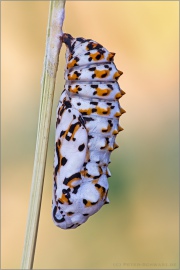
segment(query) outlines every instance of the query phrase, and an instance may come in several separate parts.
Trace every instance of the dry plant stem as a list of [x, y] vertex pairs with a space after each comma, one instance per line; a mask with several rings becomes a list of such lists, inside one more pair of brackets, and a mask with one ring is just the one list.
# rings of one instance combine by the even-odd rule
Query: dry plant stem
[[35, 155], [31, 190], [29, 207], [28, 216], [25, 239], [23, 254], [22, 260], [21, 269], [32, 269], [33, 265], [35, 250], [38, 227], [42, 195], [43, 186], [45, 169], [49, 134], [51, 117], [55, 84], [56, 75], [58, 66], [58, 61], [61, 44], [60, 36], [62, 35], [62, 26], [64, 19], [64, 12], [65, 0], [59, 1], [51, 1], [50, 4], [49, 16], [47, 32], [46, 45], [46, 51], [45, 55], [41, 89], [41, 98], [40, 102], [39, 115], [37, 135]]

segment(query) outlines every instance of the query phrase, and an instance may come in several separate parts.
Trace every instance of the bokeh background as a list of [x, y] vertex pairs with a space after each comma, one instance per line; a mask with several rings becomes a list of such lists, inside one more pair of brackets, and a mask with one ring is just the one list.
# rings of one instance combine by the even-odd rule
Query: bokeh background
[[[66, 17], [63, 30], [69, 33], [75, 37], [80, 36], [93, 39], [104, 45], [107, 49], [116, 53], [115, 62], [117, 67], [124, 72], [119, 81], [121, 87], [127, 94], [120, 100], [122, 107], [128, 112], [120, 118], [120, 123], [124, 130], [116, 139], [120, 147], [112, 153], [110, 169], [113, 175], [109, 179], [110, 187], [109, 196], [111, 203], [103, 208], [86, 223], [74, 230], [65, 231], [55, 227], [51, 219], [51, 202], [55, 122], [55, 112], [60, 94], [63, 89], [64, 58], [65, 48], [61, 51], [53, 110], [41, 211], [34, 265], [35, 269], [160, 269], [178, 269], [178, 169], [178, 161], [179, 94], [178, 90], [179, 82], [179, 1], [66, 1]], [[42, 73], [45, 47], [46, 30], [48, 17], [49, 1], [1, 1], [1, 41], [2, 79], [1, 84], [2, 92], [1, 96], [2, 130], [1, 134], [2, 202], [1, 238], [2, 250], [2, 269], [15, 269], [20, 268], [25, 232], [33, 166], [40, 95], [40, 82]]]

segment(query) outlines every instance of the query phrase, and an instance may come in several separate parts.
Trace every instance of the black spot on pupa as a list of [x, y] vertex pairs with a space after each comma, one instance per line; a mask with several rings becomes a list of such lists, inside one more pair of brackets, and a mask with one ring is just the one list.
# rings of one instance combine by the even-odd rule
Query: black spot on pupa
[[96, 57], [97, 61], [98, 60], [101, 58], [101, 54], [98, 54]]
[[67, 135], [66, 135], [65, 139], [68, 141], [70, 141], [71, 137]]
[[94, 89], [98, 88], [98, 85], [93, 85], [95, 84], [91, 85], [91, 88], [96, 88]]
[[101, 186], [102, 185], [96, 184], [94, 185], [99, 189]]
[[72, 106], [70, 102], [68, 101], [64, 101], [64, 103], [66, 107], [67, 108], [71, 108]]
[[76, 71], [73, 73], [77, 75], [77, 78], [76, 79], [78, 79], [78, 77], [82, 74], [77, 71]]
[[95, 71], [96, 69], [96, 67], [93, 67], [89, 68], [89, 71]]
[[91, 101], [90, 104], [94, 105], [98, 105], [98, 102]]
[[83, 117], [83, 118], [86, 122], [91, 121], [95, 121], [93, 118], [89, 117]]
[[99, 43], [95, 44], [95, 43], [91, 41], [91, 42], [88, 43], [87, 48], [89, 50], [97, 49], [97, 50], [101, 48], [102, 48], [104, 47], [100, 44]]
[[113, 90], [113, 86], [111, 84], [107, 84], [108, 87], [112, 90]]
[[75, 187], [74, 188], [74, 189], [72, 193], [76, 194], [77, 193], [79, 188], [80, 188], [80, 185], [79, 185]]
[[87, 112], [81, 112], [82, 115], [87, 115]]
[[64, 156], [61, 160], [61, 165], [64, 166], [67, 162], [67, 160]]
[[78, 149], [80, 152], [84, 150], [85, 146], [84, 142], [83, 144], [78, 147]]
[[112, 128], [113, 125], [111, 120], [108, 120], [108, 122]]
[[60, 134], [60, 137], [62, 137], [65, 133], [66, 132], [62, 130]]
[[103, 55], [105, 53], [105, 49], [104, 51], [101, 47], [98, 51], [99, 53]]
[[94, 176], [93, 179], [97, 179], [102, 175], [96, 175], [98, 176]]
[[78, 62], [80, 60], [79, 57], [76, 56], [74, 59]]
[[107, 73], [105, 73], [101, 75], [101, 78], [105, 78], [107, 75]]
[[83, 203], [86, 205], [87, 204], [87, 200], [85, 199], [83, 199]]

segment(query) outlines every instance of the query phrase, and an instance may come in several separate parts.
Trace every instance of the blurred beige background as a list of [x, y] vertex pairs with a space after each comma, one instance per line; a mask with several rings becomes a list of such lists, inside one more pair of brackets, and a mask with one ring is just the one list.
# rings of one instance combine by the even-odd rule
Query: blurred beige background
[[[121, 117], [120, 123], [124, 130], [117, 139], [120, 146], [112, 155], [110, 168], [113, 176], [109, 178], [110, 188], [109, 195], [111, 203], [104, 207], [85, 224], [74, 230], [65, 231], [55, 227], [51, 219], [51, 204], [55, 119], [55, 111], [64, 82], [63, 77], [65, 48], [61, 52], [54, 103], [41, 211], [34, 266], [35, 269], [142, 269], [178, 269], [178, 145], [179, 75], [179, 28], [179, 1], [66, 1], [66, 17], [64, 25], [64, 31], [69, 33], [75, 37], [80, 36], [93, 39], [104, 45], [107, 49], [116, 53], [115, 62], [117, 67], [124, 72], [119, 81], [126, 95], [120, 100], [122, 107], [128, 112]], [[2, 118], [1, 148], [2, 152], [2, 230], [1, 234], [2, 254], [2, 269], [16, 269], [20, 267], [23, 247], [32, 174], [38, 116], [40, 92], [40, 83], [43, 65], [47, 21], [48, 17], [49, 1], [1, 1], [1, 28], [2, 92], [1, 96]]]

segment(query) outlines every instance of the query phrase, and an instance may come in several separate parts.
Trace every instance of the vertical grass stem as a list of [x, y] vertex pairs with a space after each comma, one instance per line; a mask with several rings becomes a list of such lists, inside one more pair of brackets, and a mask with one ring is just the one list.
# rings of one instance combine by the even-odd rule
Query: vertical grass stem
[[36, 145], [34, 164], [31, 189], [27, 223], [24, 246], [23, 254], [22, 259], [21, 269], [32, 269], [33, 265], [35, 250], [38, 228], [42, 195], [46, 161], [48, 143], [52, 110], [53, 101], [55, 85], [56, 75], [58, 67], [58, 62], [60, 49], [62, 44], [60, 38], [62, 34], [62, 27], [64, 19], [65, 0], [61, 0], [59, 1], [50, 1], [49, 17], [48, 22], [46, 42], [46, 48], [44, 62], [43, 72], [41, 84], [41, 93], [38, 125]]

